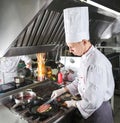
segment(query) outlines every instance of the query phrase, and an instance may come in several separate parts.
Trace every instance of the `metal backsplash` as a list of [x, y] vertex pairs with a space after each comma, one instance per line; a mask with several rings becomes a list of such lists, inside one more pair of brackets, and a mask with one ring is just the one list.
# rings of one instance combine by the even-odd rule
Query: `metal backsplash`
[[65, 39], [63, 38], [65, 37], [64, 34], [63, 17], [62, 13], [59, 13], [54, 11], [50, 11], [46, 9], [45, 10], [41, 10], [27, 26], [20, 34], [12, 44], [12, 46], [8, 52], [7, 51], [6, 56], [15, 55], [20, 55], [24, 53], [25, 54], [30, 54], [40, 52], [46, 52], [54, 49], [55, 50], [57, 46], [59, 46], [63, 43]]

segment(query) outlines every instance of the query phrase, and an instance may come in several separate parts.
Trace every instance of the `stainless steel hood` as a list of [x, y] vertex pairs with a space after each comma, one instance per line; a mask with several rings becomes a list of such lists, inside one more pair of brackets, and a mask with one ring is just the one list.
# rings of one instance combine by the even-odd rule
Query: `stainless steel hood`
[[[3, 19], [8, 19], [6, 23], [2, 19], [2, 25], [0, 20], [0, 31], [0, 36], [3, 38], [0, 38], [1, 42], [0, 49], [1, 51], [0, 56], [11, 56], [27, 54], [31, 54], [39, 52], [45, 52], [53, 50], [55, 50], [59, 47], [61, 47], [65, 45], [64, 23], [63, 22], [63, 10], [64, 8], [80, 6], [88, 6], [89, 8], [90, 18], [89, 23], [90, 21], [90, 31], [91, 41], [95, 44], [99, 42], [104, 39], [108, 39], [115, 35], [119, 34], [120, 31], [118, 25], [120, 24], [119, 20], [119, 16], [116, 15], [110, 12], [105, 10], [86, 3], [79, 0], [53, 0], [52, 2], [49, 0], [36, 0], [38, 1], [30, 0], [26, 0], [26, 4], [21, 0], [23, 2], [22, 4], [19, 0], [11, 0], [14, 1], [13, 3], [9, 2], [11, 4], [7, 6], [9, 9], [5, 10], [4, 9], [0, 12], [3, 12]], [[120, 12], [120, 2], [117, 0], [105, 0], [107, 1], [101, 0], [92, 0], [95, 2], [114, 10], [118, 12]], [[18, 11], [20, 6], [20, 10], [22, 14], [23, 18], [20, 17]], [[2, 1], [1, 7], [3, 6], [5, 1], [10, 1], [8, 0], [1, 0]], [[13, 15], [9, 15], [9, 10], [13, 11]], [[4, 12], [8, 14], [5, 17]], [[29, 17], [25, 20], [26, 16], [28, 16]], [[13, 20], [17, 18], [16, 22]], [[19, 1], [19, 6], [17, 6], [18, 2]], [[11, 20], [9, 24], [9, 19], [11, 19]], [[17, 9], [17, 14], [15, 13], [16, 11]], [[22, 23], [17, 23], [17, 22], [21, 22]], [[31, 1], [31, 5], [29, 1]], [[7, 27], [9, 27], [9, 31], [8, 29]], [[27, 10], [24, 9], [27, 8]], [[33, 10], [32, 14], [31, 13]], [[23, 19], [24, 21], [21, 20]], [[32, 6], [32, 10], [31, 9]]]
[[[27, 46], [25, 43], [21, 43], [23, 42], [21, 38], [21, 42], [20, 39], [17, 45], [17, 37], [22, 34], [23, 30], [25, 31], [27, 27], [28, 26], [31, 24], [28, 24], [33, 22], [30, 22], [38, 12], [44, 8], [45, 8], [50, 4], [51, 0], [47, 1], [49, 0], [0, 0], [0, 35], [0, 57], [5, 56], [6, 56], [5, 53], [6, 55], [9, 51], [9, 55], [8, 56], [23, 54], [26, 54], [26, 52], [22, 50], [23, 49]], [[21, 49], [18, 48], [23, 48]], [[11, 52], [12, 50], [12, 54]], [[18, 50], [15, 50], [16, 49]]]

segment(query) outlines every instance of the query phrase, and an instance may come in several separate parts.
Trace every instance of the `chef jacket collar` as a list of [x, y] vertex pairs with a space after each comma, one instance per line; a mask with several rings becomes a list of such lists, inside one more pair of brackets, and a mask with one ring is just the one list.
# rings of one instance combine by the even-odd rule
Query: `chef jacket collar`
[[92, 45], [90, 49], [83, 55], [82, 55], [81, 59], [84, 64], [86, 65], [88, 63], [90, 55], [91, 55], [94, 50], [95, 49], [93, 45]]

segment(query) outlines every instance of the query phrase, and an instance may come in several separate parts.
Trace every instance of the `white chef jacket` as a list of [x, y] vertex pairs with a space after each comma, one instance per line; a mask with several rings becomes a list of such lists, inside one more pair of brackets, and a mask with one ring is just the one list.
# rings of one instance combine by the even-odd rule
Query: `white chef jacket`
[[112, 70], [112, 66], [109, 60], [97, 49], [93, 46], [92, 46], [87, 53], [86, 53], [81, 57], [80, 58], [80, 63], [78, 66], [80, 71], [79, 71], [78, 75], [74, 81], [70, 84], [66, 86], [72, 95], [80, 94], [81, 96], [81, 100], [76, 102], [77, 107], [85, 119], [92, 115], [101, 105], [104, 101], [106, 101], [110, 100], [114, 92], [114, 82]]
[[14, 57], [4, 57], [0, 58], [0, 84], [3, 84], [8, 83], [14, 81], [14, 77], [17, 76], [17, 69], [18, 63], [21, 61], [19, 60], [23, 60], [27, 66], [27, 63], [30, 63], [31, 61], [31, 59], [27, 56], [16, 56]]

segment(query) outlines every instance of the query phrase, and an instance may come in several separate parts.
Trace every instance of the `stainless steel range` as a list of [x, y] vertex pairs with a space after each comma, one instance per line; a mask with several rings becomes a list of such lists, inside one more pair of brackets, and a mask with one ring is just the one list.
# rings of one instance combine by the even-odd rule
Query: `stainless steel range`
[[73, 108], [68, 109], [62, 105], [65, 100], [69, 100], [74, 97], [67, 93], [58, 98], [50, 103], [51, 109], [45, 112], [41, 113], [37, 112], [37, 108], [49, 99], [51, 94], [53, 90], [60, 88], [61, 87], [53, 82], [47, 82], [43, 84], [40, 84], [42, 85], [36, 87], [31, 90], [37, 94], [36, 98], [27, 103], [25, 102], [17, 104], [16, 103], [13, 97], [15, 96], [13, 96], [9, 98], [9, 102], [8, 99], [6, 103], [4, 103], [11, 111], [13, 113], [20, 116], [23, 119], [29, 123], [46, 123], [61, 122], [62, 119], [66, 117], [67, 114], [74, 110]]

